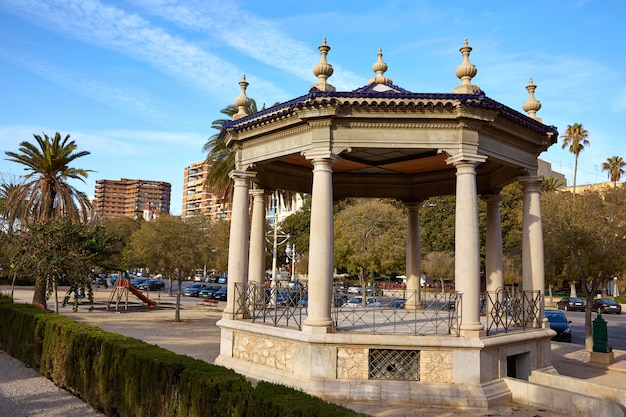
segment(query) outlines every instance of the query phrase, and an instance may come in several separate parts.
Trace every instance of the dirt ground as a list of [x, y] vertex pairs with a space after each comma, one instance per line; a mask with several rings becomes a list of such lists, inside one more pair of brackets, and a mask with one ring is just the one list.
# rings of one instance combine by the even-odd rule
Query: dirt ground
[[[149, 308], [130, 295], [128, 307], [122, 302], [116, 307], [114, 303], [107, 308], [108, 301], [111, 291], [100, 288], [95, 293], [95, 301], [92, 312], [88, 303], [81, 303], [77, 312], [73, 312], [70, 306], [60, 309], [60, 313], [80, 322], [101, 328], [107, 331], [130, 336], [175, 352], [213, 363], [219, 354], [220, 330], [216, 323], [221, 317], [220, 311], [210, 311], [196, 305], [197, 299], [182, 298], [181, 322], [175, 322], [175, 299], [162, 292], [151, 292], [151, 298], [158, 301], [157, 308]], [[445, 417], [456, 416], [489, 417], [493, 416], [514, 417], [565, 417], [565, 415], [537, 408], [514, 404], [497, 407], [486, 411], [480, 410], [458, 410], [433, 406], [416, 408], [408, 407], [381, 406], [377, 404], [363, 403], [344, 404], [343, 405], [360, 412], [376, 417]], [[16, 302], [32, 302], [32, 288], [18, 288], [14, 294]], [[7, 295], [10, 289], [6, 287], [0, 287], [0, 291]], [[51, 302], [48, 307], [54, 309]], [[222, 308], [224, 303], [220, 302]]]

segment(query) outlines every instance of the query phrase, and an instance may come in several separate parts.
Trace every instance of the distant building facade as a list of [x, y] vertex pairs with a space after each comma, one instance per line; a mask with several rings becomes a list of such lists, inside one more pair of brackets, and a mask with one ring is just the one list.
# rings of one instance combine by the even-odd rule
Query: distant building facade
[[[213, 164], [212, 161], [202, 160], [191, 164], [184, 169], [183, 197], [182, 198], [182, 219], [185, 220], [198, 215], [203, 215], [212, 220], [220, 220], [218, 219], [230, 220], [231, 216], [231, 202], [223, 199], [220, 195], [216, 194], [212, 188], [206, 185], [206, 180], [209, 172]], [[303, 205], [302, 195], [296, 194], [286, 201], [275, 193], [268, 200], [268, 208], [267, 217], [271, 224], [275, 220], [280, 223]]]
[[540, 159], [538, 159], [538, 170], [537, 175], [542, 176], [545, 178], [552, 177], [556, 180], [562, 181], [563, 186], [567, 186], [567, 180], [564, 174], [557, 172], [552, 170], [552, 167], [550, 163]]
[[198, 215], [203, 215], [212, 220], [225, 219], [230, 219], [231, 211], [230, 202], [226, 202], [220, 195], [216, 194], [212, 188], [206, 185], [206, 180], [213, 163], [202, 160], [191, 164], [184, 169], [184, 175], [182, 205], [182, 219], [185, 220]]
[[106, 219], [122, 217], [155, 219], [160, 214], [170, 214], [171, 184], [167, 182], [123, 178], [119, 180], [96, 180], [95, 199], [93, 203], [95, 214], [99, 219]]

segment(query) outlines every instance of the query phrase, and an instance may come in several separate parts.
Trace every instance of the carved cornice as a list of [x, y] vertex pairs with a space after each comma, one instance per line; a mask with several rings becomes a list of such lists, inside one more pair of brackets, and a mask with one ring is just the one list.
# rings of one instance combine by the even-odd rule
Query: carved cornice
[[361, 121], [347, 120], [336, 120], [334, 126], [338, 129], [342, 128], [349, 129], [359, 128], [360, 129], [458, 129], [463, 127], [454, 121], [437, 123], [425, 122], [424, 123], [407, 121], [408, 122], [401, 122], [393, 121], [393, 122], [381, 120], [382, 121]]

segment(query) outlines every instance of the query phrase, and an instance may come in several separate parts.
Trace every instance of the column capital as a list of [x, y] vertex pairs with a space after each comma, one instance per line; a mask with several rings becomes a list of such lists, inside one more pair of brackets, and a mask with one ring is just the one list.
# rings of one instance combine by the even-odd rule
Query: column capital
[[523, 186], [523, 193], [530, 192], [539, 192], [544, 179], [544, 176], [521, 176], [517, 178], [518, 182]]
[[489, 194], [481, 195], [480, 198], [489, 204], [490, 203], [498, 203], [504, 199], [504, 195], [503, 195], [499, 193], [495, 193], [493, 194]]
[[419, 207], [420, 209], [422, 202], [420, 201], [416, 201], [418, 202], [404, 202], [405, 207], [409, 210], [419, 210]]
[[333, 165], [339, 158], [339, 156], [329, 150], [312, 150], [310, 151], [302, 152], [302, 154], [306, 159], [314, 162], [319, 161], [328, 161]]
[[471, 165], [475, 166], [486, 161], [487, 157], [482, 155], [472, 154], [472, 155], [460, 153], [450, 157], [446, 159], [446, 163], [454, 165], [456, 167], [460, 166]]
[[249, 190], [249, 194], [254, 198], [256, 199], [259, 198], [263, 198], [263, 200], [268, 193], [265, 189], [260, 189], [256, 188], [254, 189]]
[[235, 181], [240, 180], [250, 180], [256, 177], [256, 172], [252, 171], [233, 170], [228, 173], [229, 178], [235, 180]]

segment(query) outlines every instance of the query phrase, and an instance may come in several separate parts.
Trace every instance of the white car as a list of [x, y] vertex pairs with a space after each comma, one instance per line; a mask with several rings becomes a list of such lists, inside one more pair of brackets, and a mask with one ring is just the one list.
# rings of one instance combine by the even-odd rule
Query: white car
[[360, 286], [350, 286], [347, 292], [350, 293], [357, 294], [361, 294], [362, 292], [362, 287]]
[[[347, 303], [343, 304], [344, 307], [361, 307], [362, 305], [363, 300], [361, 296], [357, 296], [349, 300]], [[366, 307], [380, 307], [381, 305], [377, 298], [373, 297], [366, 297]]]

